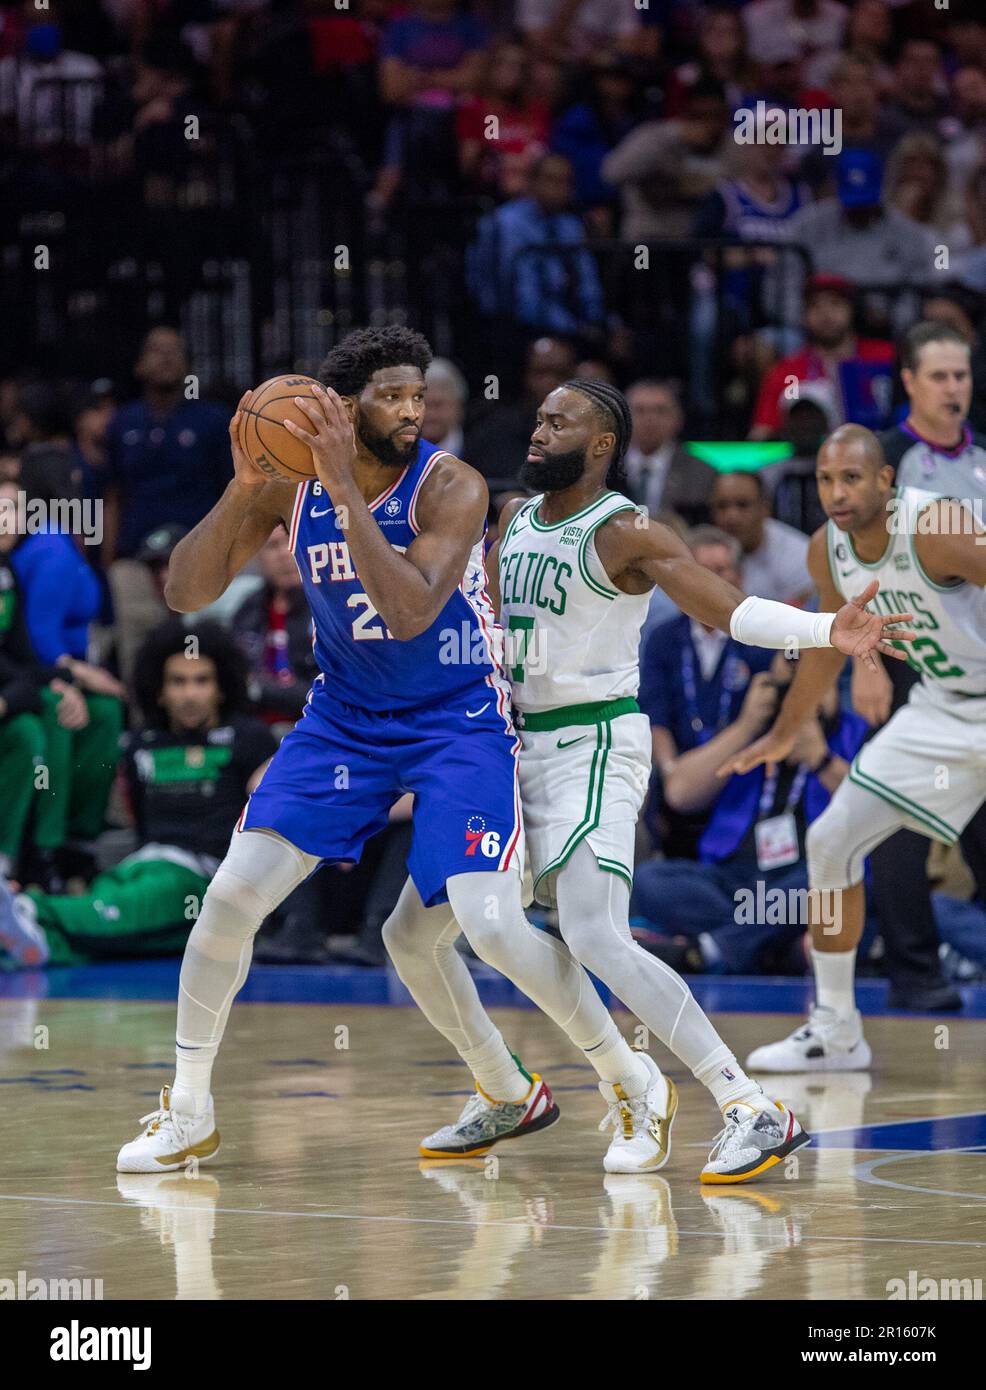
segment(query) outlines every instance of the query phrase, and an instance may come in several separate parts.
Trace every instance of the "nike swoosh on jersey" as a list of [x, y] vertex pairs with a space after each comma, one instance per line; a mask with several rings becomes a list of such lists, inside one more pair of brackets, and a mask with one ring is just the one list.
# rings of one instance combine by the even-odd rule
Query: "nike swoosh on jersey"
[[557, 748], [562, 749], [572, 746], [584, 740], [588, 735], [583, 735], [574, 739], [566, 741], [559, 740], [557, 743]]
[[466, 711], [466, 717], [471, 718], [479, 717], [486, 709], [488, 709], [491, 702], [488, 702], [479, 709], [475, 711]]
[[327, 508], [323, 510], [318, 510], [313, 507], [310, 511], [310, 517], [321, 517], [328, 514], [333, 508]]

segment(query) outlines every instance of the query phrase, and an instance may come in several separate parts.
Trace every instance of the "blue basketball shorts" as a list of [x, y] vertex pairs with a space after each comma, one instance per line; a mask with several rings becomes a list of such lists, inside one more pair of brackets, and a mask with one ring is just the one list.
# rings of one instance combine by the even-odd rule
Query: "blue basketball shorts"
[[317, 679], [303, 716], [282, 742], [239, 819], [238, 830], [270, 829], [306, 852], [328, 862], [359, 861], [365, 841], [387, 825], [390, 808], [406, 791], [414, 794], [413, 833], [407, 868], [426, 906], [447, 901], [446, 879], [461, 873], [515, 870], [522, 874], [524, 849], [517, 757], [520, 745], [512, 723], [506, 690], [482, 681], [449, 699], [403, 711], [373, 712], [341, 702]]

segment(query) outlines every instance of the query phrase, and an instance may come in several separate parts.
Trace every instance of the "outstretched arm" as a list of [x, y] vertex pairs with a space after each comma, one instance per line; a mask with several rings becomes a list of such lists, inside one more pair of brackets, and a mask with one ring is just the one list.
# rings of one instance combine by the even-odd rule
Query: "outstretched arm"
[[483, 477], [458, 459], [441, 458], [427, 478], [415, 506], [420, 532], [403, 555], [387, 541], [361, 494], [352, 469], [357, 455], [353, 426], [340, 397], [330, 389], [314, 387], [312, 400], [296, 398], [295, 403], [307, 413], [314, 429], [310, 433], [286, 421], [289, 430], [311, 447], [318, 477], [328, 493], [364, 589], [394, 638], [407, 641], [427, 630], [462, 580], [471, 550], [482, 536], [489, 495]]
[[[709, 626], [718, 627], [742, 643], [796, 652], [821, 647], [834, 647], [844, 654], [858, 656], [875, 665], [873, 653], [879, 651], [889, 656], [904, 657], [883, 636], [889, 626], [912, 620], [910, 614], [884, 617], [864, 610], [879, 588], [874, 581], [861, 595], [831, 611], [813, 614], [772, 600], [743, 596], [738, 589], [697, 563], [684, 543], [670, 529], [638, 513], [621, 512], [612, 517], [597, 531], [596, 550], [609, 576], [619, 586], [620, 579], [647, 579], [659, 585], [686, 614]], [[894, 631], [894, 640], [911, 640], [915, 634], [905, 631]]]

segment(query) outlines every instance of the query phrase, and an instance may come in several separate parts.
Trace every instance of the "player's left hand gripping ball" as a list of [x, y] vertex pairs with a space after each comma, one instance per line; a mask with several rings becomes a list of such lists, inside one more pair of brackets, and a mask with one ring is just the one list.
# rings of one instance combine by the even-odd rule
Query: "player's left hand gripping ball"
[[312, 399], [296, 397], [294, 403], [312, 420], [313, 432], [306, 431], [292, 421], [285, 419], [284, 425], [294, 436], [308, 444], [312, 452], [316, 473], [323, 486], [330, 492], [341, 482], [352, 479], [357, 450], [354, 424], [341, 398], [334, 390], [317, 385], [312, 388]]

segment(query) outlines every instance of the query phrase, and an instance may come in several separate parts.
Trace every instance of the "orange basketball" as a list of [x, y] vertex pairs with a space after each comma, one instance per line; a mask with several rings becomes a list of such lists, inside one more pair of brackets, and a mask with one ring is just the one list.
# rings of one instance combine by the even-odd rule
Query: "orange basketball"
[[240, 445], [250, 458], [264, 474], [273, 480], [296, 482], [316, 476], [311, 449], [286, 429], [283, 422], [288, 419], [310, 433], [314, 432], [312, 422], [294, 402], [295, 397], [312, 397], [312, 387], [318, 383], [311, 377], [300, 375], [281, 375], [265, 381], [253, 392], [250, 404], [242, 413], [239, 428]]

